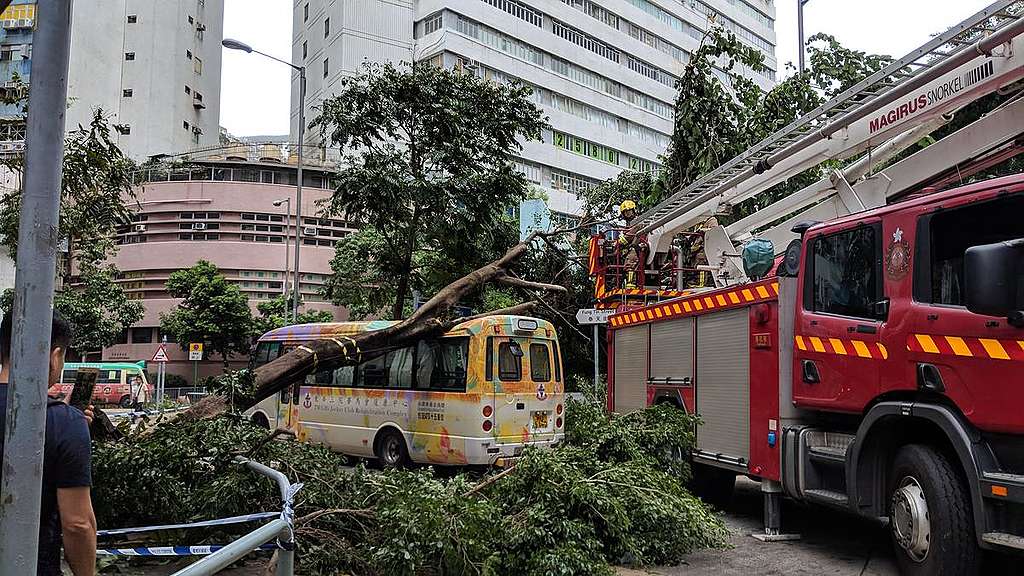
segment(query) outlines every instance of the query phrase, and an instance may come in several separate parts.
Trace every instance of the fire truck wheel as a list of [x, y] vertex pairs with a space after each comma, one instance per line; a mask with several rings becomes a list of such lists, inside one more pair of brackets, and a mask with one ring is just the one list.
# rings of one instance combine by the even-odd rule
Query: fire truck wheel
[[376, 446], [375, 453], [381, 465], [388, 468], [399, 468], [403, 467], [408, 463], [409, 459], [404, 438], [400, 433], [393, 429], [385, 429], [379, 436], [376, 442]]
[[966, 484], [943, 454], [928, 445], [913, 444], [902, 447], [896, 455], [889, 477], [889, 511], [890, 529], [901, 574], [912, 576], [972, 576], [979, 574], [981, 554], [976, 544], [971, 504]]
[[734, 491], [736, 474], [730, 471], [710, 466], [695, 463], [691, 466], [693, 478], [691, 484], [692, 491], [703, 500], [717, 508], [724, 508], [730, 504]]

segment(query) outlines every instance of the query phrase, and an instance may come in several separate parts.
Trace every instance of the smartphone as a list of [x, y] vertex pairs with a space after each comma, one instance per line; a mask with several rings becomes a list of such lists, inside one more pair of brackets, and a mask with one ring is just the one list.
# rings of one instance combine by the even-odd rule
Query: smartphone
[[74, 385], [70, 397], [69, 404], [84, 411], [90, 403], [98, 376], [98, 368], [78, 368]]

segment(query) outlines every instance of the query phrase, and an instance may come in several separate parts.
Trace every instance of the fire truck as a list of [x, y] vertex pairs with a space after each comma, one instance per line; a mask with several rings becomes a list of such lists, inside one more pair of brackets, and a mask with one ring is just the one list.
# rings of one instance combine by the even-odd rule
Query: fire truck
[[[904, 574], [978, 574], [983, 549], [1024, 550], [1024, 174], [965, 184], [971, 176], [1020, 152], [1024, 127], [1024, 99], [1011, 98], [976, 122], [893, 164], [896, 155], [950, 120], [957, 110], [993, 92], [1012, 94], [1024, 74], [1024, 1], [997, 1], [636, 218], [632, 232], [647, 235], [649, 268], [671, 260], [672, 239], [794, 175], [831, 158], [849, 161], [821, 181], [744, 218], [703, 231], [705, 253], [714, 288], [653, 284], [624, 289], [600, 262], [591, 264], [598, 277], [598, 304], [617, 309], [608, 322], [608, 410], [621, 413], [664, 402], [701, 416], [692, 457], [697, 475], [728, 492], [738, 474], [759, 480], [765, 501], [765, 539], [781, 538], [780, 497], [842, 509], [864, 516], [888, 520], [900, 567]], [[742, 265], [740, 245], [754, 237], [780, 247], [767, 272], [753, 273]], [[592, 256], [605, 240], [595, 237]]]

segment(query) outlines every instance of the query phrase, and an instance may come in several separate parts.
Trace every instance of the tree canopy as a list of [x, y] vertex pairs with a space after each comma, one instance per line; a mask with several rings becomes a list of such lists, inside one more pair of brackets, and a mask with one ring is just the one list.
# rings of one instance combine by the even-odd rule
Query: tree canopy
[[509, 213], [527, 193], [527, 180], [512, 164], [524, 140], [538, 139], [545, 123], [526, 86], [492, 82], [464, 72], [422, 64], [397, 66], [390, 64], [368, 64], [359, 74], [342, 80], [335, 96], [325, 101], [312, 125], [320, 129], [326, 141], [347, 151], [337, 176], [338, 186], [325, 211], [365, 223], [359, 232], [340, 240], [332, 267], [335, 275], [324, 291], [334, 303], [348, 307], [356, 317], [380, 313], [389, 305], [391, 318], [403, 318], [413, 291], [428, 295], [464, 273], [490, 260], [516, 241]]
[[231, 354], [248, 355], [255, 328], [255, 322], [246, 297], [235, 284], [230, 283], [214, 264], [201, 259], [193, 267], [172, 273], [165, 284], [170, 297], [183, 299], [176, 308], [160, 316], [161, 330], [185, 350], [193, 342], [204, 343], [208, 348], [208, 353], [220, 355], [226, 368]]
[[[55, 295], [54, 305], [76, 328], [72, 349], [84, 354], [115, 344], [125, 329], [143, 318], [143, 305], [131, 300], [119, 282], [120, 270], [106, 261], [118, 251], [112, 240], [118, 227], [129, 223], [135, 196], [132, 178], [137, 166], [117, 146], [111, 138], [110, 125], [102, 110], [97, 109], [89, 126], [80, 126], [68, 134], [65, 141], [59, 227], [59, 236], [67, 241], [68, 254], [74, 258], [75, 267], [67, 257], [57, 271], [60, 287]], [[18, 230], [23, 190], [19, 189], [0, 196], [0, 243], [7, 247], [12, 258], [16, 258]], [[19, 173], [23, 171], [23, 157], [14, 157], [4, 161], [4, 167]], [[3, 297], [4, 308], [10, 307], [12, 292]]]

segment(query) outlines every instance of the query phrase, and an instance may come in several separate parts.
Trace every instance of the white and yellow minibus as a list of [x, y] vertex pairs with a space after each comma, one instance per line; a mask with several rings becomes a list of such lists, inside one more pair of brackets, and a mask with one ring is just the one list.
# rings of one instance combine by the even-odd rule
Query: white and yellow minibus
[[[410, 462], [445, 465], [474, 465], [501, 464], [521, 454], [526, 446], [554, 446], [564, 438], [564, 377], [557, 336], [553, 326], [545, 320], [519, 316], [494, 316], [466, 321], [439, 337], [394, 350], [360, 364], [312, 374], [305, 381], [261, 402], [247, 413], [253, 421], [269, 428], [282, 427], [292, 431], [299, 440], [323, 444], [336, 451], [354, 456], [378, 458], [384, 465], [397, 466]], [[259, 366], [302, 344], [323, 339], [333, 339], [393, 325], [386, 321], [294, 325], [263, 334], [254, 350], [254, 366]]]

